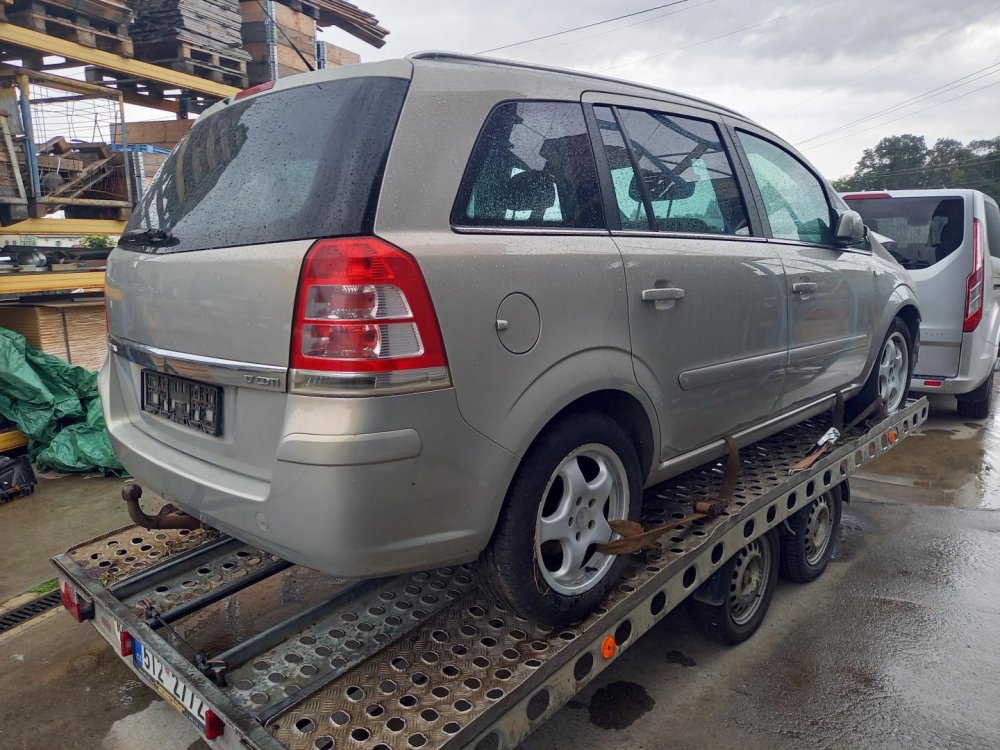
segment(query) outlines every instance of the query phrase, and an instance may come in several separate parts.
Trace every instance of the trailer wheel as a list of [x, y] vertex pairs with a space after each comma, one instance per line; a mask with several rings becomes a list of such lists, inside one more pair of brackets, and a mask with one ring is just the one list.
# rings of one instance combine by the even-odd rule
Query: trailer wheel
[[777, 578], [779, 555], [779, 542], [777, 533], [772, 530], [746, 545], [719, 572], [725, 574], [722, 602], [718, 604], [708, 603], [695, 597], [690, 600], [689, 612], [694, 626], [707, 636], [724, 644], [737, 644], [751, 638], [763, 621], [771, 602]]
[[596, 547], [615, 538], [609, 520], [639, 520], [642, 500], [640, 463], [630, 437], [615, 420], [601, 413], [588, 411], [567, 416], [548, 428], [526, 454], [509, 489], [491, 543], [481, 556], [477, 574], [482, 585], [498, 604], [522, 617], [553, 625], [567, 625], [584, 619], [603, 601], [620, 578], [626, 563], [625, 556], [609, 556], [596, 551]]
[[781, 538], [780, 572], [784, 578], [797, 583], [808, 583], [819, 577], [826, 568], [832, 555], [840, 527], [842, 513], [843, 485], [838, 485], [827, 492], [789, 518], [787, 524], [788, 532]]

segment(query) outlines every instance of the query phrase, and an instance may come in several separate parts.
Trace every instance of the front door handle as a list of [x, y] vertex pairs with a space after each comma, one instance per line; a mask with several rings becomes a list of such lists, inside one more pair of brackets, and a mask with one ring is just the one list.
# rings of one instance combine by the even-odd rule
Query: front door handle
[[816, 291], [818, 287], [818, 284], [814, 282], [797, 282], [793, 284], [792, 289], [793, 293], [801, 295], [810, 295]]
[[645, 302], [653, 302], [669, 300], [678, 300], [685, 297], [685, 290], [682, 288], [653, 288], [651, 289], [646, 289], [641, 292], [641, 299]]

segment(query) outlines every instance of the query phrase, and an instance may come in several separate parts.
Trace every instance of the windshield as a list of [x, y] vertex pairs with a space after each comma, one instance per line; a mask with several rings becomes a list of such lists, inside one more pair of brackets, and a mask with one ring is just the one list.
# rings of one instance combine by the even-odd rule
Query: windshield
[[964, 238], [964, 200], [960, 197], [875, 197], [847, 199], [848, 206], [862, 215], [866, 225], [873, 231], [888, 237], [896, 242], [896, 247], [889, 250], [904, 268], [913, 269], [928, 268], [947, 257], [961, 246]]
[[[198, 122], [164, 163], [138, 205], [128, 225], [129, 249], [166, 253], [271, 242], [370, 233], [384, 164], [409, 82], [397, 78], [365, 77], [323, 82], [281, 90], [235, 103]], [[161, 239], [144, 243], [143, 237]]]

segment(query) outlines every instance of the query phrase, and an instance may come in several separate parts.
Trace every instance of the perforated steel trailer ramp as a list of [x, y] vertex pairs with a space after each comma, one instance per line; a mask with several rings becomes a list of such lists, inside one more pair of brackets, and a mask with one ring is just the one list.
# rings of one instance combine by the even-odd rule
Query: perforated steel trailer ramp
[[[830, 424], [827, 414], [740, 450], [741, 469], [734, 504], [719, 518], [696, 521], [670, 532], [653, 547], [632, 557], [620, 586], [594, 615], [573, 628], [551, 629], [524, 621], [497, 607], [475, 585], [471, 565], [356, 583], [321, 576], [322, 598], [244, 638], [234, 638], [233, 612], [206, 622], [218, 631], [216, 650], [185, 643], [175, 633], [187, 619], [222, 601], [292, 574], [296, 567], [233, 539], [206, 532], [151, 531], [129, 526], [80, 545], [53, 559], [63, 583], [76, 589], [82, 611], [93, 606], [95, 626], [136, 673], [210, 734], [225, 726], [213, 747], [285, 748], [299, 750], [471, 747], [480, 750], [512, 748], [747, 545], [910, 435], [927, 417], [927, 400], [920, 399], [866, 431], [857, 429], [810, 470], [790, 476], [789, 467], [805, 455]], [[694, 502], [718, 493], [724, 462], [712, 462], [646, 492], [643, 525], [648, 528], [687, 516]]]

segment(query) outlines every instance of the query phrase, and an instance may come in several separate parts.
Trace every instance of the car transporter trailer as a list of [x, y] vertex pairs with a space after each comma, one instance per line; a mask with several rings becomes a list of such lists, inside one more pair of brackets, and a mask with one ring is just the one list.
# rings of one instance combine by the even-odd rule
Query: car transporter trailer
[[[645, 492], [643, 526], [649, 529], [686, 520], [644, 550], [631, 555], [624, 578], [600, 609], [577, 626], [553, 629], [522, 620], [497, 607], [477, 586], [472, 564], [361, 582], [343, 581], [302, 568], [212, 530], [149, 530], [133, 525], [100, 536], [56, 557], [63, 603], [79, 621], [89, 619], [132, 670], [196, 725], [213, 748], [302, 749], [512, 748], [610, 665], [644, 633], [690, 596], [715, 636], [733, 643], [743, 637], [710, 624], [743, 622], [752, 634], [769, 605], [781, 546], [806, 552], [817, 539], [812, 525], [799, 523], [825, 502], [821, 532], [837, 534], [840, 498], [847, 499], [848, 477], [913, 433], [927, 419], [928, 401], [921, 397], [890, 417], [845, 431], [837, 445], [816, 449], [832, 420], [824, 414], [740, 450], [739, 479], [727, 508], [714, 518], [687, 520], [694, 503], [719, 496], [726, 460], [711, 462]], [[823, 571], [828, 554], [810, 577]]]

